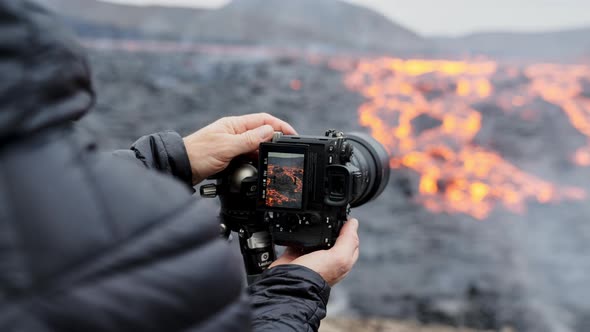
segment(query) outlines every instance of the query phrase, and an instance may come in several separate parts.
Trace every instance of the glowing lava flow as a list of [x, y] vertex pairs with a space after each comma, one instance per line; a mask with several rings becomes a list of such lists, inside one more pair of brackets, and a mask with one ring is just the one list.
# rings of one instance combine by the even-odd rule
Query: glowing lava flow
[[[587, 83], [590, 90], [590, 67], [581, 65], [566, 65], [538, 64], [530, 66], [526, 69], [526, 75], [532, 81], [530, 89], [530, 95], [538, 95], [548, 102], [558, 105], [566, 114], [571, 124], [581, 133], [590, 139], [590, 91], [584, 91], [583, 82]], [[590, 166], [590, 140], [587, 145], [579, 149], [573, 157], [573, 161], [580, 166]]]
[[267, 199], [266, 204], [269, 206], [274, 206], [278, 207], [287, 206], [290, 204], [297, 206], [301, 204], [301, 198], [303, 182], [303, 174], [301, 168], [295, 167], [283, 166], [277, 167], [273, 165], [268, 165], [267, 192]]
[[[490, 98], [507, 113], [524, 109], [523, 118], [530, 116], [530, 105], [538, 98], [559, 107], [575, 129], [588, 138], [588, 143], [572, 155], [572, 161], [581, 166], [590, 166], [590, 65], [535, 64], [524, 67], [500, 65], [492, 61], [403, 60], [394, 58], [362, 59], [358, 61], [352, 58], [301, 53], [293, 50], [272, 48], [224, 45], [189, 44], [172, 42], [125, 40], [86, 40], [84, 45], [98, 49], [169, 53], [187, 52], [192, 53], [282, 56], [297, 58], [302, 57], [312, 64], [328, 63], [331, 68], [346, 72], [346, 83], [349, 88], [362, 94], [367, 100], [359, 109], [360, 124], [370, 128], [373, 135], [387, 147], [391, 155], [390, 164], [393, 168], [405, 167], [413, 170], [420, 176], [419, 189], [421, 194], [419, 200], [429, 209], [436, 212], [465, 213], [479, 219], [485, 219], [498, 203], [512, 211], [523, 212], [529, 199], [544, 203], [568, 199], [575, 200], [585, 199], [586, 194], [582, 189], [562, 188], [522, 171], [502, 158], [499, 154], [474, 145], [473, 140], [481, 128], [482, 120], [480, 113], [472, 107], [475, 103]], [[294, 182], [285, 190], [294, 196], [288, 197], [275, 188], [269, 188], [269, 204], [287, 204], [296, 202], [295, 194], [301, 193], [301, 181], [297, 182], [289, 169], [290, 179]], [[499, 75], [518, 83], [513, 86], [496, 91], [492, 80]], [[303, 87], [300, 80], [291, 80], [290, 89], [297, 91]], [[283, 187], [290, 181], [283, 181]]]
[[[347, 73], [346, 83], [349, 88], [362, 94], [368, 99], [359, 109], [360, 124], [370, 128], [373, 136], [387, 147], [391, 155], [390, 164], [392, 168], [404, 167], [414, 170], [420, 177], [420, 202], [433, 212], [464, 213], [479, 219], [485, 219], [498, 203], [512, 211], [522, 213], [526, 208], [526, 202], [530, 200], [546, 203], [568, 199], [579, 200], [585, 197], [584, 190], [573, 188], [560, 188], [553, 184], [528, 174], [506, 161], [498, 154], [473, 144], [473, 139], [481, 128], [481, 114], [470, 106], [495, 94], [491, 79], [498, 72], [498, 64], [491, 61], [464, 62], [460, 61], [406, 60], [391, 58], [362, 60]], [[526, 96], [512, 102], [526, 103], [536, 95], [562, 107], [576, 128], [590, 138], [590, 111], [588, 99], [574, 99], [581, 92], [576, 83], [576, 73], [587, 75], [588, 68], [571, 68], [568, 76], [560, 76], [564, 72], [551, 67], [532, 66], [525, 72], [533, 81]], [[579, 150], [576, 159], [581, 163], [590, 163], [590, 150]], [[418, 124], [421, 118], [436, 124], [424, 128]]]

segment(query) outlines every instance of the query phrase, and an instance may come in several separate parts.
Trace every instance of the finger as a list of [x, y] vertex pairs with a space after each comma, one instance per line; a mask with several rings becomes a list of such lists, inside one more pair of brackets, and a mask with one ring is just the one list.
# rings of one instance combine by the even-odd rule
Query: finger
[[250, 130], [238, 135], [232, 135], [231, 139], [233, 142], [231, 146], [231, 150], [232, 158], [239, 155], [246, 154], [254, 152], [259, 149], [260, 143], [270, 140], [274, 134], [274, 130], [272, 126], [268, 125], [263, 125], [263, 126]]
[[347, 256], [348, 257], [352, 257], [359, 248], [359, 240], [357, 232], [358, 230], [358, 219], [351, 218], [342, 228], [334, 246], [330, 251], [338, 252]]
[[250, 114], [231, 118], [232, 125], [236, 131], [237, 134], [260, 127], [264, 125], [268, 125], [272, 126], [275, 131], [280, 131], [287, 135], [296, 135], [297, 133], [293, 127], [286, 122], [266, 113], [259, 113], [255, 114]]

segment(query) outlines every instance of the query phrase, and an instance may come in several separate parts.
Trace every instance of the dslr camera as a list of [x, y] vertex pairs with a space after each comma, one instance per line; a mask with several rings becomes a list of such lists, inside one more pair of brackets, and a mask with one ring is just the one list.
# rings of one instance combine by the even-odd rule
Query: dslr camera
[[232, 161], [227, 169], [213, 177], [216, 182], [202, 186], [199, 191], [203, 197], [219, 197], [221, 202], [220, 214], [222, 233], [229, 238], [231, 230], [238, 234], [247, 273], [251, 277], [258, 275], [276, 259], [274, 245], [294, 247], [306, 252], [329, 248], [333, 246], [343, 225], [347, 219], [351, 208], [362, 205], [378, 197], [389, 181], [389, 157], [384, 147], [369, 135], [359, 133], [347, 135], [335, 130], [327, 130], [324, 136], [287, 136], [276, 132], [271, 142], [260, 144], [258, 157], [241, 156]]

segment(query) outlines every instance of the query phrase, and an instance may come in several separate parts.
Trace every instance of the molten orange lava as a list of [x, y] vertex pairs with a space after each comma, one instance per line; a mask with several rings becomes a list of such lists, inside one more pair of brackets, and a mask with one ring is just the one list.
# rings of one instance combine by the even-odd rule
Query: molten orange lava
[[[492, 78], [499, 72], [499, 65], [492, 61], [471, 61], [405, 60], [393, 58], [363, 59], [347, 70], [346, 83], [349, 88], [362, 94], [368, 99], [359, 109], [360, 124], [370, 128], [372, 135], [387, 147], [391, 155], [390, 164], [392, 168], [410, 168], [420, 175], [419, 190], [421, 203], [433, 212], [464, 213], [479, 219], [485, 219], [498, 203], [515, 212], [524, 212], [527, 200], [535, 200], [541, 203], [555, 202], [566, 199], [579, 200], [587, 196], [583, 190], [575, 188], [562, 188], [522, 171], [502, 158], [499, 154], [474, 145], [472, 141], [481, 128], [481, 114], [471, 106], [487, 98], [504, 96], [504, 92], [495, 92]], [[562, 108], [575, 128], [590, 138], [590, 99], [582, 96], [581, 79], [590, 79], [590, 68], [583, 66], [534, 65], [524, 69], [511, 67], [503, 68], [504, 74], [515, 79], [522, 73], [531, 80], [524, 92], [509, 91], [511, 105], [504, 105], [505, 110], [527, 104], [539, 97]], [[590, 144], [576, 153], [572, 160], [581, 165], [590, 165]], [[416, 125], [420, 118], [425, 118], [435, 125], [425, 126]], [[534, 113], [525, 113], [522, 117], [534, 117]], [[338, 62], [339, 69], [347, 67]]]
[[[282, 166], [278, 167], [274, 165], [268, 165], [267, 171], [268, 175], [266, 182], [267, 193], [266, 200], [266, 206], [280, 207], [287, 206], [290, 204], [301, 205], [303, 180], [303, 173], [301, 168], [297, 167]], [[276, 171], [280, 168], [280, 172]]]
[[[590, 90], [590, 67], [582, 65], [566, 65], [544, 64], [537, 64], [527, 68], [525, 72], [527, 76], [531, 81], [530, 92], [529, 96], [533, 96], [538, 95], [548, 102], [552, 103], [560, 107], [566, 114], [571, 124], [581, 133], [590, 139], [590, 91], [584, 91], [583, 82], [587, 83]], [[573, 157], [573, 161], [580, 166], [590, 166], [590, 140], [587, 146], [580, 148]]]
[[[534, 120], [540, 112], [533, 105], [534, 100], [540, 99], [557, 106], [564, 112], [573, 127], [588, 138], [588, 143], [576, 151], [571, 159], [579, 166], [590, 166], [590, 65], [536, 64], [522, 67], [486, 61], [405, 60], [394, 58], [365, 59], [357, 60], [348, 57], [326, 56], [322, 54], [302, 54], [291, 50], [242, 46], [130, 40], [93, 40], [85, 40], [85, 45], [98, 49], [168, 53], [184, 52], [214, 54], [264, 55], [295, 57], [304, 56], [312, 64], [327, 63], [329, 67], [347, 73], [346, 82], [348, 87], [361, 93], [367, 100], [359, 109], [360, 124], [370, 128], [373, 136], [385, 145], [391, 154], [390, 165], [394, 168], [408, 167], [419, 175], [420, 201], [429, 209], [436, 212], [465, 213], [479, 219], [485, 219], [498, 203], [512, 211], [521, 212], [525, 210], [527, 201], [532, 200], [542, 203], [554, 202], [566, 199], [580, 200], [586, 198], [586, 192], [577, 188], [562, 188], [522, 171], [502, 158], [499, 154], [477, 146], [472, 142], [482, 126], [481, 114], [473, 107], [477, 102], [490, 98], [506, 112], [519, 112], [523, 120]], [[269, 187], [269, 205], [282, 204], [292, 199]], [[292, 90], [302, 89], [302, 81], [292, 80], [289, 85]], [[511, 83], [506, 86], [493, 83], [496, 77]], [[418, 124], [423, 117], [430, 118], [431, 126]], [[291, 192], [301, 192], [301, 180]]]

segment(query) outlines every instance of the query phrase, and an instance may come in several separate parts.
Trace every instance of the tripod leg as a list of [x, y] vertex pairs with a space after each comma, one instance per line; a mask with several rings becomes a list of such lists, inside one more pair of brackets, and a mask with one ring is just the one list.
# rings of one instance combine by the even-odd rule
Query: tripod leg
[[256, 280], [276, 259], [276, 252], [270, 234], [267, 230], [262, 230], [257, 232], [253, 232], [248, 234], [240, 234], [239, 238], [241, 251], [243, 258], [247, 276], [248, 284], [250, 284]]

